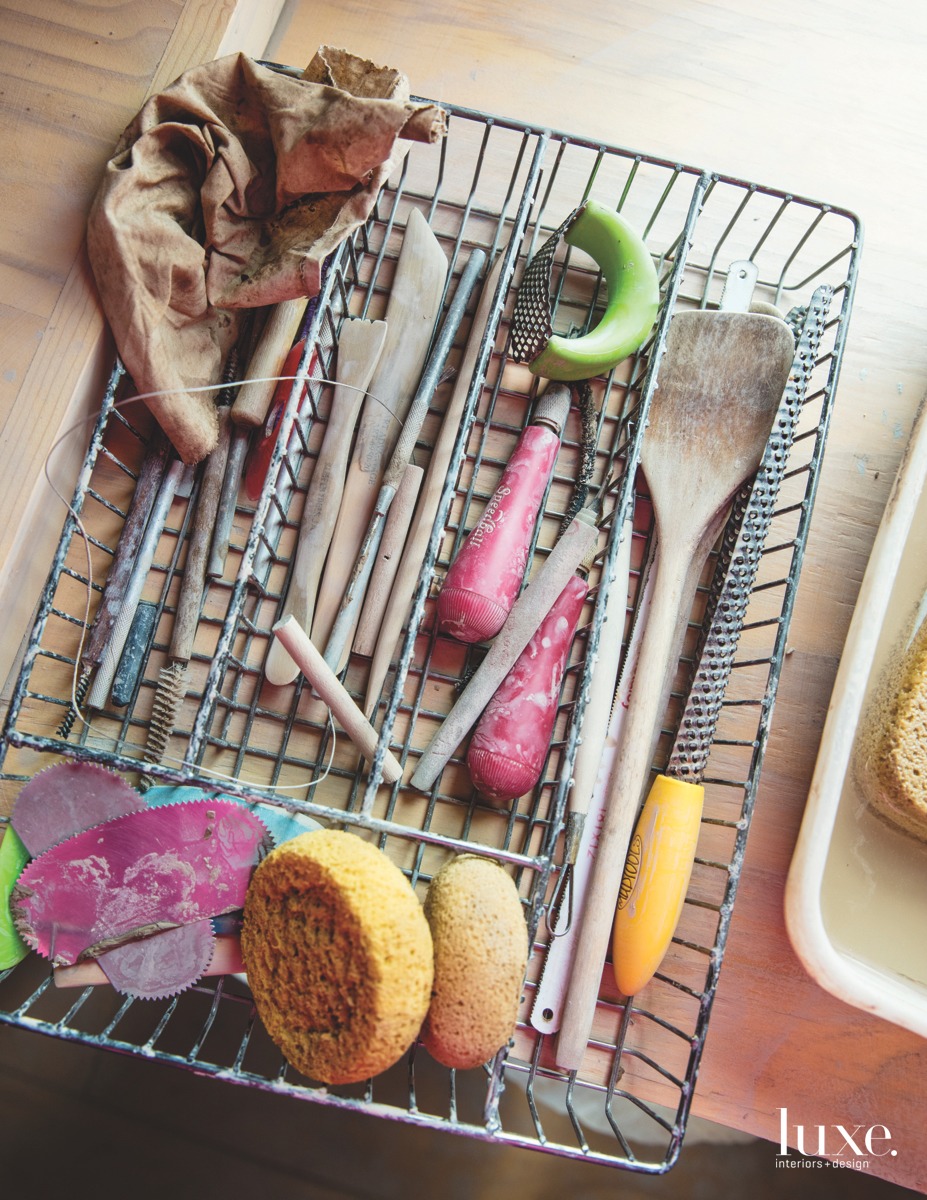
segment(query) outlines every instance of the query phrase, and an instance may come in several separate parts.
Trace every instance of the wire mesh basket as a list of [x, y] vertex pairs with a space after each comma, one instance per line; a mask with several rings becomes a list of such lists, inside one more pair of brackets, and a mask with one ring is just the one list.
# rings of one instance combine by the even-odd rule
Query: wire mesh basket
[[[175, 500], [144, 593], [155, 614], [149, 653], [128, 702], [72, 714], [82, 636], [99, 598], [153, 428], [118, 363], [107, 390], [9, 707], [2, 744], [3, 810], [8, 813], [21, 782], [47, 763], [78, 757], [163, 783], [186, 783], [283, 806], [374, 839], [421, 892], [448, 856], [465, 848], [488, 854], [512, 872], [523, 901], [533, 948], [514, 1040], [479, 1072], [446, 1071], [416, 1046], [398, 1066], [362, 1085], [329, 1088], [295, 1074], [265, 1035], [241, 976], [213, 976], [168, 1001], [132, 1001], [107, 987], [57, 988], [45, 961], [32, 956], [0, 977], [0, 1018], [22, 1027], [164, 1061], [229, 1081], [493, 1141], [656, 1174], [673, 1165], [683, 1140], [744, 852], [830, 418], [858, 266], [860, 227], [854, 215], [827, 204], [575, 136], [447, 105], [449, 129], [440, 147], [413, 146], [365, 225], [329, 262], [321, 294], [306, 313], [306, 349], [285, 406], [261, 494], [240, 493], [225, 574], [206, 591], [181, 714], [161, 763], [142, 763], [160, 668], [165, 664], [188, 532], [190, 502]], [[581, 1071], [562, 1072], [529, 1015], [549, 936], [545, 915], [561, 869], [565, 811], [622, 523], [634, 517], [634, 552], [627, 612], [630, 627], [651, 536], [646, 490], [634, 467], [670, 318], [679, 309], [716, 307], [731, 263], [746, 258], [758, 266], [757, 297], [787, 311], [827, 284], [834, 298], [763, 552], [705, 780], [706, 798], [695, 870], [674, 942], [654, 982], [632, 1004], [603, 976], [592, 1038]], [[473, 791], [462, 758], [454, 756], [430, 794], [382, 781], [385, 750], [405, 762], [422, 750], [486, 646], [462, 646], [436, 632], [433, 587], [488, 499], [537, 398], [538, 381], [508, 353], [512, 311], [523, 268], [565, 216], [590, 197], [620, 211], [642, 234], [658, 268], [662, 304], [655, 331], [639, 353], [592, 385], [597, 416], [592, 482], [609, 481], [600, 550], [562, 686], [557, 722], [540, 783], [505, 811], [490, 806]], [[409, 614], [376, 708], [379, 749], [368, 764], [334, 728], [326, 708], [303, 682], [272, 689], [261, 673], [291, 574], [299, 517], [331, 409], [333, 369], [340, 325], [349, 316], [382, 317], [406, 222], [413, 208], [423, 212], [446, 252], [454, 280], [474, 247], [503, 262], [485, 328], [461, 327], [451, 361], [458, 362], [469, 337], [479, 347], [466, 405]], [[602, 308], [597, 265], [578, 252], [559, 253], [554, 274], [555, 323], [563, 332], [588, 329]], [[532, 548], [535, 564], [547, 556], [575, 493], [584, 449], [576, 410], [572, 411]], [[712, 582], [711, 561], [701, 586], [664, 725], [672, 733]], [[415, 451], [415, 462], [427, 466], [448, 389], [438, 387]], [[353, 654], [342, 677], [352, 696], [364, 698], [370, 662]]]

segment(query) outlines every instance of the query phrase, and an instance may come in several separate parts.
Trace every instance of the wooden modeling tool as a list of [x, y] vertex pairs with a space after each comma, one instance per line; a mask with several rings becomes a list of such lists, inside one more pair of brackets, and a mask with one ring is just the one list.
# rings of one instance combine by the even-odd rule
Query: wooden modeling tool
[[[466, 347], [436, 441], [432, 449], [413, 524], [409, 532], [373, 649], [363, 710], [370, 716], [375, 708], [408, 613], [411, 600], [422, 566], [460, 425], [499, 281], [504, 255], [500, 254], [484, 283]], [[356, 644], [357, 653], [367, 653], [368, 641], [364, 650]]]
[[357, 654], [368, 657], [373, 654], [379, 632], [400, 565], [403, 549], [414, 515], [416, 503], [425, 475], [424, 468], [410, 462], [404, 470], [394, 499], [387, 516], [382, 539], [375, 559], [354, 638], [352, 649]]
[[[280, 620], [293, 616], [307, 633], [311, 627], [318, 587], [343, 495], [345, 474], [358, 413], [364, 400], [364, 395], [381, 354], [387, 331], [387, 322], [356, 318], [344, 321], [339, 336], [334, 390], [328, 424], [310, 482], [301, 518], [290, 581]], [[277, 639], [272, 639], [264, 668], [265, 678], [275, 687], [293, 682], [299, 673], [298, 668]]]
[[247, 426], [236, 427], [233, 423], [229, 432], [229, 443], [224, 457], [225, 468], [214, 519], [214, 524], [207, 567], [207, 576], [212, 579], [219, 579], [223, 576], [230, 542], [231, 532], [238, 500], [244, 465], [248, 453], [252, 429]]
[[331, 543], [336, 551], [329, 556], [320, 584], [312, 624], [312, 639], [317, 646], [326, 646], [372, 515], [385, 465], [409, 408], [420, 377], [442, 300], [448, 269], [446, 256], [422, 213], [414, 208], [409, 215], [386, 310], [387, 337], [363, 407], [352, 459], [347, 470], [343, 498]]
[[792, 362], [795, 341], [785, 322], [768, 314], [706, 310], [680, 312], [673, 318], [642, 444], [641, 466], [650, 490], [658, 545], [652, 601], [641, 646], [635, 686], [631, 694], [622, 744], [615, 762], [556, 1052], [558, 1065], [578, 1070], [588, 1042], [631, 832], [649, 772], [654, 732], [668, 675], [675, 665], [682, 615], [690, 612], [699, 574], [720, 531], [735, 493], [758, 467]]
[[428, 409], [441, 378], [470, 297], [486, 261], [485, 253], [477, 247], [469, 256], [404, 420], [401, 432], [385, 470], [371, 518], [337, 613], [325, 651], [325, 659], [334, 670], [339, 670], [347, 658], [387, 517], [416, 444]]
[[271, 311], [250, 359], [246, 378], [239, 389], [232, 407], [232, 418], [236, 426], [251, 429], [262, 428], [266, 422], [277, 384], [277, 378], [281, 375], [286, 359], [299, 331], [308, 303], [307, 296], [278, 303]]

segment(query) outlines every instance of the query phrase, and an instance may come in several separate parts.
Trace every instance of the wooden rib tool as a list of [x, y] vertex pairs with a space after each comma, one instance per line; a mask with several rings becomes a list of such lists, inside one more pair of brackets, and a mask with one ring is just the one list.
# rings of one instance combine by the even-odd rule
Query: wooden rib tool
[[379, 362], [363, 406], [352, 459], [347, 471], [343, 498], [332, 540], [333, 551], [326, 562], [313, 617], [312, 640], [316, 646], [326, 646], [372, 515], [384, 469], [409, 408], [421, 374], [443, 296], [448, 266], [446, 257], [421, 211], [413, 209], [409, 216], [386, 310], [387, 334]]
[[486, 261], [486, 254], [478, 248], [472, 251], [464, 268], [414, 397], [406, 415], [400, 435], [385, 471], [370, 521], [337, 613], [325, 652], [325, 661], [336, 671], [347, 657], [388, 515], [413, 452], [430, 403], [440, 380], [471, 295]]
[[[285, 602], [279, 620], [283, 621], [292, 616], [307, 633], [312, 623], [318, 586], [342, 499], [345, 474], [356, 421], [366, 390], [381, 354], [387, 330], [386, 322], [357, 318], [344, 321], [339, 335], [335, 382], [329, 419], [305, 500]], [[280, 686], [293, 682], [300, 670], [277, 638], [271, 641], [264, 669], [269, 684]]]

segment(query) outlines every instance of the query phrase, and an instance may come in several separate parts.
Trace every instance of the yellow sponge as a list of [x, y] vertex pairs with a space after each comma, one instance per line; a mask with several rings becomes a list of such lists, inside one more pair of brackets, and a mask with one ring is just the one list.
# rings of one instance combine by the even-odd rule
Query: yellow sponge
[[380, 850], [351, 832], [320, 830], [299, 835], [279, 845], [256, 869], [246, 899], [241, 941], [243, 963], [261, 1020], [291, 1066], [317, 1081], [334, 1084], [360, 1081], [384, 1071], [396, 1062], [415, 1040], [429, 1007], [433, 980], [433, 946], [422, 905], [402, 871]]
[[856, 778], [864, 796], [875, 812], [917, 838], [927, 841], [927, 618], [919, 613], [914, 635], [900, 644], [884, 670], [861, 721], [855, 759]]

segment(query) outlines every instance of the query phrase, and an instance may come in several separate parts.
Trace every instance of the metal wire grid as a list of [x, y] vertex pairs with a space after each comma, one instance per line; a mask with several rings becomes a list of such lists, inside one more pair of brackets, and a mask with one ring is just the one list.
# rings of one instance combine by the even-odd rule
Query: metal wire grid
[[[263, 1034], [245, 989], [232, 979], [209, 980], [169, 1002], [140, 1004], [91, 987], [75, 998], [50, 986], [46, 965], [33, 958], [0, 979], [0, 1019], [59, 1036], [150, 1056], [233, 1081], [413, 1122], [646, 1172], [665, 1171], [679, 1155], [752, 814], [855, 285], [861, 231], [853, 215], [779, 191], [449, 105], [449, 134], [439, 151], [413, 148], [367, 224], [333, 262], [306, 331], [307, 349], [283, 416], [265, 487], [256, 503], [240, 502], [227, 575], [207, 595], [183, 724], [173, 742], [182, 763], [154, 768], [159, 780], [216, 782], [213, 769], [235, 776], [221, 790], [266, 798], [374, 835], [416, 884], [426, 884], [449, 851], [478, 846], [509, 865], [519, 882], [535, 947], [514, 1044], [482, 1073], [445, 1072], [421, 1052], [362, 1087], [331, 1089], [294, 1076]], [[807, 301], [814, 285], [830, 283], [837, 297], [766, 546], [707, 773], [705, 812], [693, 880], [673, 949], [643, 999], [626, 1005], [605, 974], [589, 1053], [581, 1074], [566, 1076], [554, 1066], [550, 1044], [527, 1021], [547, 937], [542, 915], [555, 881], [567, 793], [602, 622], [601, 597], [613, 572], [621, 519], [635, 512], [635, 564], [628, 610], [634, 609], [649, 536], [648, 503], [627, 463], [635, 463], [670, 315], [675, 308], [715, 304], [731, 261], [749, 257], [760, 267], [760, 295], [784, 308]], [[403, 759], [421, 747], [481, 648], [461, 649], [436, 636], [430, 621], [429, 591], [489, 494], [528, 416], [537, 384], [507, 356], [512, 304], [520, 271], [563, 216], [589, 195], [620, 208], [645, 237], [658, 265], [664, 302], [652, 343], [598, 388], [599, 422], [595, 479], [611, 478], [608, 544], [592, 572], [590, 598], [567, 671], [555, 736], [541, 784], [509, 812], [499, 814], [475, 797], [456, 759], [428, 798], [380, 786], [379, 768], [387, 745]], [[444, 246], [455, 278], [473, 245], [503, 255], [502, 277], [480, 348], [465, 414], [396, 664], [381, 700], [381, 747], [368, 774], [300, 684], [272, 698], [260, 686], [261, 665], [289, 577], [294, 534], [328, 412], [337, 327], [347, 314], [381, 316], [405, 221], [412, 206], [421, 208]], [[65, 527], [7, 717], [2, 765], [9, 795], [42, 761], [75, 753], [130, 773], [137, 769], [182, 564], [186, 509], [169, 527], [152, 576], [160, 623], [144, 677], [126, 711], [105, 710], [66, 743], [56, 731], [68, 704], [87, 587], [91, 586], [73, 516]], [[151, 426], [144, 413], [113, 407], [122, 376], [116, 366], [72, 504], [88, 531], [94, 581], [104, 579]], [[596, 321], [600, 280], [594, 266], [572, 252], [558, 255], [554, 288], [557, 328], [582, 330]], [[534, 550], [537, 560], [547, 554], [571, 494], [580, 450], [576, 427], [569, 427]], [[666, 723], [672, 731], [712, 570], [708, 565]], [[440, 389], [416, 453], [424, 464], [440, 415]], [[352, 660], [344, 680], [355, 695], [363, 695], [365, 663]], [[309, 402], [297, 412], [303, 383]]]

